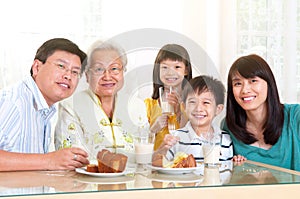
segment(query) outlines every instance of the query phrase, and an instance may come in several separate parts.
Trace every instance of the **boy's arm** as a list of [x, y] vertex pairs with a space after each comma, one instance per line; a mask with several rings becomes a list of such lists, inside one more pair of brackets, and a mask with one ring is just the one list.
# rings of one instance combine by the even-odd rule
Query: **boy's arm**
[[172, 134], [166, 134], [162, 143], [158, 149], [153, 153], [152, 160], [152, 165], [154, 166], [158, 166], [162, 167], [163, 165], [163, 157], [165, 157], [170, 149], [179, 141], [179, 137], [171, 135]]

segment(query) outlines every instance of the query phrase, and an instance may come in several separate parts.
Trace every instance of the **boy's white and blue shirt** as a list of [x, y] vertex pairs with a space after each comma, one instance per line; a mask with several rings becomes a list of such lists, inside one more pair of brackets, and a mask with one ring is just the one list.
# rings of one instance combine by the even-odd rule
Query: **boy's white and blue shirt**
[[[194, 158], [195, 156], [196, 161], [202, 161], [204, 160], [203, 149], [203, 143], [207, 142], [206, 141], [203, 137], [197, 135], [190, 123], [189, 121], [183, 128], [175, 130], [171, 134], [180, 137], [180, 141], [172, 147], [170, 149], [167, 154], [167, 159], [172, 159], [177, 152], [184, 152], [188, 154], [193, 154]], [[219, 160], [222, 161], [231, 160], [233, 156], [233, 145], [229, 133], [225, 132], [226, 131], [221, 131], [220, 127], [216, 126], [213, 126], [214, 133], [220, 133], [221, 135], [221, 155]]]
[[0, 91], [0, 150], [3, 150], [11, 152], [34, 153], [46, 153], [48, 152], [51, 139], [51, 133], [50, 120], [56, 112], [55, 104], [49, 107], [35, 82], [31, 76], [29, 76], [15, 85], [9, 88]]

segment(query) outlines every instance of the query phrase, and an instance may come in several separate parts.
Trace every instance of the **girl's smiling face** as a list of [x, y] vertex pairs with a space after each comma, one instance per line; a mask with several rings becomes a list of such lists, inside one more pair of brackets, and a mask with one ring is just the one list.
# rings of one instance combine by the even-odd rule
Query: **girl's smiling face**
[[160, 64], [160, 79], [164, 85], [168, 86], [172, 86], [176, 87], [180, 86], [186, 74], [186, 67], [183, 61], [175, 61], [168, 59], [167, 60], [163, 60]]

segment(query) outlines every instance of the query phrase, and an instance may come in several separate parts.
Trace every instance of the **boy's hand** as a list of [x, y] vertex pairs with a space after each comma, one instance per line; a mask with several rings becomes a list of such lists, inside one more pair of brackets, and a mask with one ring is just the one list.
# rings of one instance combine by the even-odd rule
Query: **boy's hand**
[[166, 134], [163, 141], [162, 146], [163, 144], [165, 149], [169, 149], [173, 146], [179, 141], [179, 137], [171, 135], [172, 134]]
[[162, 156], [166, 155], [167, 151], [174, 145], [179, 141], [179, 137], [171, 135], [172, 134], [166, 134], [163, 141], [158, 149], [154, 152], [153, 157], [158, 158], [160, 158], [157, 156], [161, 155], [159, 156], [164, 155]]

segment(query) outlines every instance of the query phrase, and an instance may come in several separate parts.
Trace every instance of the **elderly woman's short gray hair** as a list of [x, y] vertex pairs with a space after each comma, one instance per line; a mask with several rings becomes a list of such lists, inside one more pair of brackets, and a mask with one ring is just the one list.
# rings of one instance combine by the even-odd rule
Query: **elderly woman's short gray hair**
[[99, 41], [94, 42], [88, 51], [88, 55], [87, 62], [86, 71], [89, 70], [89, 69], [91, 65], [91, 61], [93, 53], [97, 51], [113, 50], [114, 51], [118, 54], [121, 60], [123, 66], [123, 70], [126, 71], [127, 60], [127, 56], [124, 49], [118, 44], [114, 42], [109, 40], [105, 41], [97, 40]]

